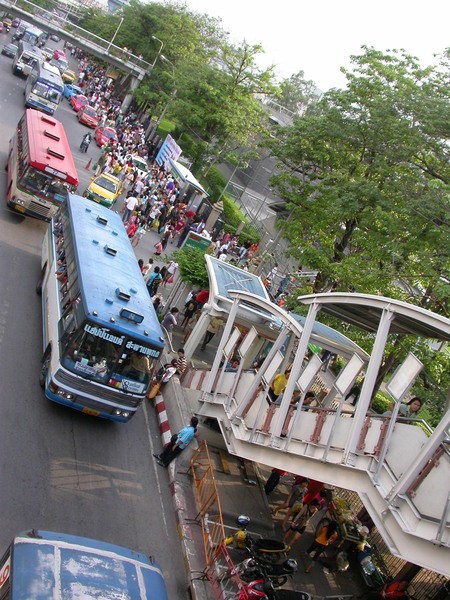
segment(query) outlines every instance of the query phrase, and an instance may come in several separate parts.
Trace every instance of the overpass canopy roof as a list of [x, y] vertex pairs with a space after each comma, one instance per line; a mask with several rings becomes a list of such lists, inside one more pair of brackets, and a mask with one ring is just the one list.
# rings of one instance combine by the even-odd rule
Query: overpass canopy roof
[[174, 174], [178, 178], [184, 183], [188, 184], [194, 188], [199, 192], [206, 197], [210, 196], [191, 172], [190, 170], [180, 163], [169, 158], [170, 169]]
[[305, 305], [319, 303], [322, 311], [359, 328], [371, 332], [376, 332], [378, 327], [383, 310], [388, 310], [396, 314], [390, 328], [390, 333], [413, 335], [420, 337], [450, 341], [450, 320], [431, 311], [397, 300], [380, 296], [352, 293], [332, 293], [302, 296], [297, 299]]
[[[225, 300], [231, 304], [236, 296], [229, 291], [240, 292], [240, 306], [258, 314], [278, 325], [284, 320], [293, 320], [299, 326], [299, 331], [303, 330], [305, 317], [292, 313], [287, 313], [281, 308], [271, 302], [269, 297], [260, 277], [230, 264], [219, 260], [209, 255], [205, 256], [209, 277], [211, 294], [214, 300]], [[316, 320], [313, 327], [311, 342], [342, 356], [350, 356], [356, 352], [362, 359], [368, 361], [369, 355], [355, 343], [344, 335]], [[286, 319], [282, 317], [286, 314]]]

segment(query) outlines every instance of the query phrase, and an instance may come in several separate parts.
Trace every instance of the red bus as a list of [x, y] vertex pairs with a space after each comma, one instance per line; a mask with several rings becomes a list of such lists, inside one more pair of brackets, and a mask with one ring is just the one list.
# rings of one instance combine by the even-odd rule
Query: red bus
[[56, 211], [69, 192], [75, 192], [79, 182], [77, 173], [67, 138], [62, 124], [53, 117], [32, 109], [27, 109], [17, 125], [16, 133], [10, 141], [7, 168], [8, 179], [6, 201], [9, 208], [16, 212], [44, 220], [49, 222]]

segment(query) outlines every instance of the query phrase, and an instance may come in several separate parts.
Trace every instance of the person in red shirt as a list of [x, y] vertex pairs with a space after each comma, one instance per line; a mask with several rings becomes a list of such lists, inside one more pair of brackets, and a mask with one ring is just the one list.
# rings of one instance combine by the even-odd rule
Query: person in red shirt
[[201, 309], [204, 304], [208, 301], [209, 297], [209, 291], [201, 289], [197, 294], [195, 298], [196, 303], [197, 301], [197, 307]]
[[404, 581], [397, 582], [395, 581], [384, 585], [380, 590], [368, 593], [367, 600], [404, 600], [408, 598], [407, 588], [409, 584], [407, 581], [403, 580]]

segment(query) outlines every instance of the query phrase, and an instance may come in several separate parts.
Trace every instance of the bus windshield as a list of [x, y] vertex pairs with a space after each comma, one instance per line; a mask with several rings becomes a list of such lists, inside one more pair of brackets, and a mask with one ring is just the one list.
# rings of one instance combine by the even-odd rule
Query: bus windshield
[[57, 178], [38, 170], [31, 166], [28, 166], [18, 181], [18, 186], [33, 194], [36, 194], [51, 201], [60, 203], [64, 200], [71, 188], [69, 185]]
[[151, 372], [154, 365], [154, 356], [159, 354], [159, 350], [139, 344], [124, 335], [107, 328], [86, 322], [81, 328], [70, 340], [66, 348], [62, 350], [62, 365], [77, 374], [82, 374], [84, 378], [101, 382], [113, 388], [136, 393], [144, 393], [148, 387]]
[[48, 100], [52, 102], [58, 103], [61, 96], [63, 90], [59, 88], [54, 87], [43, 81], [37, 80], [33, 86], [33, 93], [44, 99]]

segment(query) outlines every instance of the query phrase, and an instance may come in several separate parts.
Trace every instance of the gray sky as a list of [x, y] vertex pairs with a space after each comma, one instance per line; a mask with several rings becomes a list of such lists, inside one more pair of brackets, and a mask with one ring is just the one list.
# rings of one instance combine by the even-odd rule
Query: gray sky
[[379, 50], [404, 48], [407, 52], [418, 57], [423, 66], [438, 62], [432, 55], [441, 53], [446, 47], [450, 47], [450, 0], [430, 0], [420, 3], [416, 0], [380, 0], [370, 3], [363, 0], [279, 0], [271, 2], [267, 0], [186, 0], [187, 6], [195, 11], [222, 18], [223, 29], [230, 32], [232, 41], [238, 43], [244, 39], [250, 44], [261, 43], [267, 53], [259, 60], [260, 66], [277, 65], [276, 72], [279, 77], [287, 77], [296, 72], [303, 70], [307, 79], [312, 79], [321, 90], [325, 91], [331, 87], [343, 87], [346, 81], [339, 70], [341, 66], [350, 67], [350, 55], [359, 53], [362, 45], [373, 46]]

